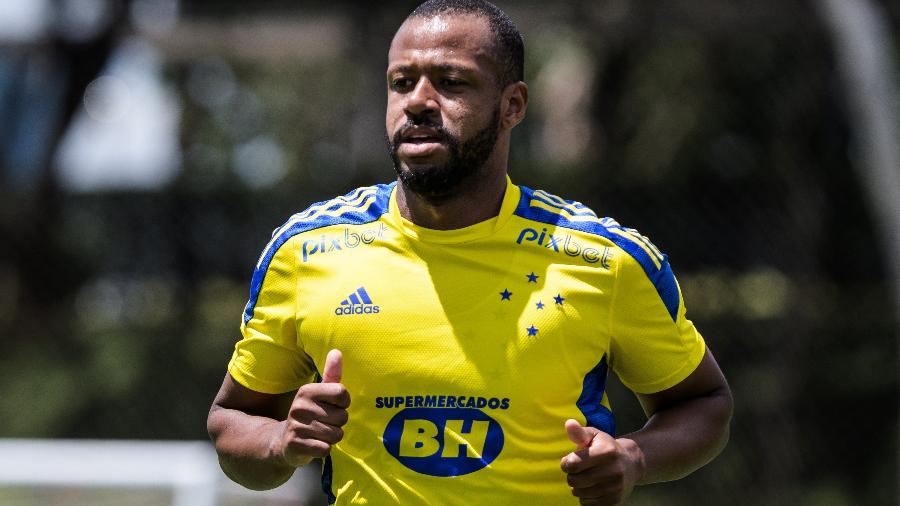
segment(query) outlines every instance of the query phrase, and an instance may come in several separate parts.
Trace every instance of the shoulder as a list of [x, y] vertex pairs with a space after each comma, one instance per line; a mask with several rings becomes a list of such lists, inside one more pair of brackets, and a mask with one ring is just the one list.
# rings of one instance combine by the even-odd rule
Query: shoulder
[[291, 216], [287, 221], [273, 231], [270, 239], [263, 250], [256, 264], [256, 269], [266, 269], [276, 253], [290, 240], [304, 233], [335, 225], [366, 224], [377, 220], [388, 211], [390, 195], [396, 183], [391, 183], [358, 188], [344, 195], [310, 205], [304, 210]]
[[585, 235], [603, 239], [607, 245], [625, 253], [648, 271], [658, 270], [666, 260], [666, 256], [645, 236], [633, 228], [624, 227], [612, 217], [599, 217], [592, 209], [577, 201], [565, 199], [542, 190], [534, 190], [520, 185], [521, 198], [515, 214], [520, 217], [543, 224], [581, 232]]
[[280, 226], [273, 231], [270, 240], [262, 254], [260, 260], [264, 259], [268, 253], [278, 249], [291, 239], [303, 233], [334, 225], [359, 224], [369, 223], [377, 220], [388, 211], [390, 195], [396, 183], [389, 183], [358, 188], [344, 195], [312, 204], [304, 210], [293, 215]]
[[244, 322], [249, 321], [253, 314], [253, 309], [260, 291], [270, 269], [274, 265], [274, 270], [283, 275], [294, 272], [289, 254], [279, 252], [289, 252], [290, 248], [282, 247], [296, 237], [301, 237], [304, 233], [335, 225], [363, 224], [375, 221], [388, 211], [390, 195], [395, 183], [390, 183], [358, 188], [344, 195], [310, 205], [304, 210], [291, 216], [284, 224], [274, 230], [271, 237], [256, 262], [251, 280], [251, 296], [245, 311]]
[[[679, 291], [666, 254], [662, 252], [645, 236], [635, 229], [623, 226], [612, 217], [599, 217], [593, 210], [579, 202], [563, 198], [541, 190], [534, 190], [520, 185], [521, 197], [516, 213], [519, 217], [559, 229], [578, 231], [581, 238], [591, 238], [604, 248], [609, 248], [614, 251], [608, 264], [605, 260], [607, 256], [604, 252], [600, 266], [613, 268], [619, 278], [626, 278], [633, 282], [644, 283], [648, 281], [656, 290], [674, 319], [678, 307]], [[560, 236], [559, 230], [555, 233]]]
[[333, 225], [352, 224], [362, 224], [377, 220], [388, 211], [390, 195], [396, 183], [389, 183], [357, 188], [347, 194], [313, 204], [302, 211], [293, 215], [283, 224], [272, 232], [272, 239], [283, 236], [291, 236], [308, 231]]

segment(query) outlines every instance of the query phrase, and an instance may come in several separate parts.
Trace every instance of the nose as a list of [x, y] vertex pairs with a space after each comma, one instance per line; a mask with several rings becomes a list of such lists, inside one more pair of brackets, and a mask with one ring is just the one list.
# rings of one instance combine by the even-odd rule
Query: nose
[[407, 115], [411, 118], [423, 118], [435, 114], [439, 108], [438, 95], [430, 80], [425, 76], [421, 76], [415, 87], [407, 96], [407, 102], [404, 109]]

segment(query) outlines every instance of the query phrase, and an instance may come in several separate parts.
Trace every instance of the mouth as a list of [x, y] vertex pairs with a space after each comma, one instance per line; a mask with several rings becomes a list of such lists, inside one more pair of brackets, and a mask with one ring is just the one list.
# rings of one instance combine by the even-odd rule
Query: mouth
[[435, 130], [425, 127], [412, 127], [401, 133], [398, 149], [399, 154], [404, 156], [413, 158], [430, 156], [443, 147], [444, 143], [442, 137]]
[[424, 126], [409, 126], [401, 131], [400, 138], [402, 142], [414, 144], [420, 144], [432, 142], [440, 142], [441, 137], [438, 131], [432, 127]]
[[439, 143], [440, 139], [436, 136], [426, 135], [416, 135], [412, 136], [407, 136], [403, 138], [403, 143], [418, 144], [435, 143]]

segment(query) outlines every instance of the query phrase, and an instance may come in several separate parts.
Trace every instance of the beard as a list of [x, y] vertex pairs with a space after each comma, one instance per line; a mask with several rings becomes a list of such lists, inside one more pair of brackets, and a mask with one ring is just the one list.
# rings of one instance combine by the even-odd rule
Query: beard
[[[393, 138], [388, 138], [388, 145], [395, 169], [401, 184], [425, 200], [435, 203], [446, 200], [454, 195], [468, 182], [475, 180], [493, 151], [498, 138], [500, 119], [500, 110], [499, 105], [495, 110], [487, 126], [464, 142], [446, 130], [442, 126], [429, 124], [427, 120], [408, 119], [406, 123], [394, 133]], [[401, 134], [407, 127], [426, 125], [435, 130], [438, 140], [446, 146], [449, 154], [446, 162], [442, 164], [421, 165], [413, 168], [402, 166], [397, 153], [398, 148], [402, 141]]]

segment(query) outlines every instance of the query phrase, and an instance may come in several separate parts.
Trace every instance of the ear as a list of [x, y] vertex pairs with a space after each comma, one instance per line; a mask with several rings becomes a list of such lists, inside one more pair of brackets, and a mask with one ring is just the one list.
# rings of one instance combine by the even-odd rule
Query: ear
[[528, 103], [528, 86], [524, 82], [520, 81], [509, 85], [502, 91], [501, 128], [504, 130], [511, 130], [516, 126], [524, 119]]

